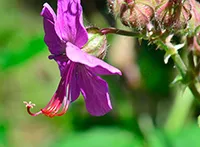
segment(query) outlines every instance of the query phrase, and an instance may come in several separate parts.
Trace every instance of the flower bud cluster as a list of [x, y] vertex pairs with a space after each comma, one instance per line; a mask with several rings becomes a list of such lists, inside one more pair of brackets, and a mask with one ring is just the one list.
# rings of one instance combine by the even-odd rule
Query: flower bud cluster
[[160, 4], [156, 7], [155, 13], [155, 17], [158, 23], [162, 25], [160, 26], [163, 28], [172, 29], [172, 28], [176, 30], [181, 29], [182, 29], [186, 28], [191, 17], [191, 6], [188, 0], [187, 0], [183, 2], [182, 0], [166, 0]]
[[151, 0], [143, 0], [143, 2], [134, 1], [130, 0], [110, 0], [108, 5], [111, 11], [115, 16], [120, 17], [121, 20], [124, 25], [129, 26], [133, 28], [142, 29], [146, 27], [147, 25], [151, 20], [154, 14], [154, 11], [153, 6], [151, 2]]
[[120, 17], [121, 21], [123, 24], [139, 31], [146, 30], [148, 31], [152, 29], [157, 32], [161, 32], [164, 30], [177, 30], [186, 28], [191, 17], [191, 6], [189, 0], [108, 0], [108, 5], [110, 9], [114, 16], [119, 17]]
[[189, 0], [191, 6], [192, 12], [191, 10], [192, 17], [189, 22], [189, 29], [190, 29], [188, 34], [190, 34], [187, 36], [188, 48], [191, 50], [197, 55], [200, 56], [200, 3], [196, 2], [198, 1], [193, 0]]

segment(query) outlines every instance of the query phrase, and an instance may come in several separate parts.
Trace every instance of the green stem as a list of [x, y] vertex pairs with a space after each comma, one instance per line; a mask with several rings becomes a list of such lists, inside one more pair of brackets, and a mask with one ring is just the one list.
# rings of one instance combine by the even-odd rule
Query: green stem
[[175, 53], [177, 54], [172, 55], [171, 57], [173, 60], [177, 68], [181, 74], [183, 78], [186, 77], [187, 71], [186, 73], [187, 69], [179, 54]]
[[200, 71], [200, 61], [199, 61], [196, 66], [195, 71], [197, 73], [199, 73]]
[[[175, 102], [167, 119], [165, 126], [165, 128], [168, 132], [177, 131], [182, 127], [189, 113], [189, 111], [192, 105], [193, 99], [192, 94], [200, 103], [200, 92], [198, 91], [198, 87], [195, 79], [195, 75], [191, 72], [195, 69], [191, 66], [194, 66], [193, 61], [192, 62], [193, 55], [189, 54], [189, 68], [187, 68], [182, 59], [178, 53], [177, 48], [177, 46], [175, 46], [169, 41], [171, 41], [171, 37], [169, 35], [166, 39], [166, 36], [161, 36], [160, 38], [156, 38], [152, 40], [152, 42], [162, 49], [171, 57], [174, 62], [174, 63], [181, 75], [184, 83], [186, 80], [185, 84], [188, 84], [188, 88], [185, 90], [184, 94], [182, 93], [176, 96]], [[102, 35], [103, 34], [115, 34], [141, 38], [145, 39], [143, 38], [146, 36], [142, 36], [142, 34], [136, 32], [132, 32], [121, 30], [114, 28], [105, 28], [101, 30]], [[200, 68], [200, 64], [198, 64], [198, 71]], [[189, 87], [190, 91], [188, 89]], [[185, 107], [184, 108], [184, 109], [181, 108]], [[150, 38], [145, 38], [148, 39]]]
[[[157, 38], [154, 43], [158, 46], [165, 50], [167, 52], [172, 52], [171, 57], [173, 60], [183, 79], [184, 79], [188, 78], [188, 73], [186, 72], [188, 72], [187, 68], [184, 63], [177, 51], [170, 42], [168, 42], [162, 41], [164, 40], [160, 38], [160, 39]], [[127, 36], [136, 37], [141, 38], [139, 37], [144, 37], [141, 33], [135, 32], [130, 31], [122, 30], [115, 28], [109, 27], [111, 28], [104, 28], [100, 30], [101, 33], [106, 35], [107, 34], [115, 34]], [[200, 94], [194, 82], [191, 82], [189, 85], [189, 87], [194, 96], [200, 101]], [[189, 77], [190, 78], [192, 79], [194, 77]]]
[[191, 70], [195, 69], [194, 57], [193, 59], [194, 56], [192, 51], [190, 51], [188, 55], [188, 58], [189, 66]]
[[194, 61], [194, 57], [193, 52], [191, 52], [188, 54], [189, 66], [189, 70], [191, 74], [190, 76], [194, 78], [193, 79], [192, 79], [193, 83], [192, 81], [188, 86], [192, 92], [194, 96], [195, 96], [198, 101], [199, 103], [200, 101], [200, 94], [198, 90], [197, 85], [194, 83], [196, 83], [194, 79], [196, 78], [194, 77], [197, 77], [199, 73], [200, 64], [199, 64], [200, 62], [195, 65]]
[[196, 99], [197, 99], [200, 104], [200, 94], [194, 82], [190, 83], [192, 84], [188, 84], [190, 85], [188, 86]]
[[[182, 76], [184, 78], [186, 75], [187, 68], [181, 58], [179, 54], [177, 52], [176, 54], [176, 49], [172, 48], [174, 46], [170, 45], [170, 47], [165, 44], [161, 39], [159, 39], [155, 41], [156, 45], [160, 47], [166, 51], [166, 52], [170, 52], [168, 51], [171, 50], [175, 50], [173, 54], [172, 53], [171, 57], [173, 60], [175, 64]], [[174, 51], [170, 51], [172, 52]]]
[[[187, 71], [187, 69], [180, 56], [178, 55], [180, 54], [174, 54], [176, 55], [172, 55], [172, 58], [174, 62], [182, 76], [183, 80], [184, 79], [188, 78], [187, 76], [188, 76], [186, 71]], [[192, 81], [188, 86], [196, 99], [200, 102], [200, 94], [195, 84], [195, 80], [194, 82], [193, 77], [189, 77]], [[189, 76], [190, 76], [194, 75], [192, 74], [190, 75]]]
[[[195, 97], [200, 103], [200, 94], [195, 84], [195, 83], [193, 76], [192, 78], [193, 74], [188, 74], [188, 72], [187, 68], [184, 63], [179, 54], [175, 52], [171, 55], [171, 57], [173, 60], [175, 64], [183, 79], [183, 80], [187, 80], [188, 78], [193, 81], [191, 83], [189, 80], [190, 84], [188, 86]], [[154, 42], [156, 43], [156, 44], [167, 52], [169, 52], [169, 50], [177, 50], [173, 48], [172, 44], [166, 43], [165, 43], [160, 39]]]

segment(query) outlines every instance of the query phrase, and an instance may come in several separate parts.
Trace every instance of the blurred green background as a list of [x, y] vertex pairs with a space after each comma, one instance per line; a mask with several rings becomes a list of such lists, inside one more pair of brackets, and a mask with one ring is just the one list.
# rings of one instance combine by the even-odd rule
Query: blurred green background
[[[0, 0], [0, 87], [0, 147], [105, 147], [200, 147], [200, 130], [198, 127], [196, 119], [200, 110], [189, 90], [178, 84], [171, 87], [169, 86], [175, 77], [176, 73], [176, 69], [171, 61], [166, 66], [163, 61], [164, 52], [159, 50], [155, 50], [156, 46], [148, 46], [148, 42], [143, 41], [140, 43], [133, 38], [120, 36], [108, 35], [109, 46], [106, 61], [119, 68], [123, 71], [123, 76], [109, 76], [103, 77], [109, 84], [113, 110], [103, 117], [92, 117], [86, 110], [82, 96], [77, 101], [70, 105], [68, 112], [62, 117], [49, 118], [42, 115], [36, 117], [32, 117], [27, 114], [23, 101], [31, 101], [37, 105], [32, 111], [36, 111], [45, 106], [52, 96], [56, 89], [60, 78], [59, 71], [55, 62], [47, 59], [49, 52], [43, 40], [44, 35], [43, 30], [42, 19], [40, 13], [44, 2], [48, 2], [54, 8], [56, 8], [56, 0], [50, 0], [46, 1], [42, 0]], [[119, 22], [114, 19], [107, 8], [105, 0], [82, 0], [84, 12], [84, 21], [86, 25], [103, 27], [114, 26], [123, 28]]]

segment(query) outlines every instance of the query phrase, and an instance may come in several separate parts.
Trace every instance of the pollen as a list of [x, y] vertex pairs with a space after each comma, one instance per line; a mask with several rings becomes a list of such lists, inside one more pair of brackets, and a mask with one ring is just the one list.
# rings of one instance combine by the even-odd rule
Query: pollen
[[27, 108], [32, 108], [37, 105], [35, 105], [35, 104], [30, 101], [28, 102], [25, 101], [23, 102]]

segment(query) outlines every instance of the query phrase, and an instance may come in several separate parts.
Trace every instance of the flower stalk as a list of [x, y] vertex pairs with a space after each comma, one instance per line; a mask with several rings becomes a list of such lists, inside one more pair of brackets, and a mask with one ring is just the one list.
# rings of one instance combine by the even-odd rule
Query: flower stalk
[[[169, 37], [163, 37], [157, 38], [152, 42], [155, 44], [166, 52], [167, 58], [171, 57], [174, 62], [174, 63], [181, 75], [183, 80], [182, 82], [189, 85], [188, 86], [189, 88], [197, 100], [200, 102], [200, 92], [199, 92], [197, 87], [196, 86], [195, 80], [192, 80], [195, 78], [191, 72], [188, 69], [180, 56], [177, 50], [183, 47], [183, 45], [178, 45], [174, 46], [170, 41], [171, 41], [172, 36], [167, 36]], [[145, 36], [137, 32], [133, 32], [124, 30], [122, 30], [115, 28], [104, 28], [100, 30], [101, 33], [106, 35], [107, 34], [114, 34], [128, 36], [140, 38], [146, 39], [148, 39], [143, 37]], [[167, 63], [168, 59], [167, 60], [165, 63]]]
[[[185, 64], [182, 59], [178, 53], [174, 53], [176, 54], [171, 55], [171, 57], [173, 60], [177, 68], [181, 75], [184, 82], [185, 83], [186, 81], [186, 84], [189, 83], [188, 86], [195, 97], [200, 103], [200, 94], [196, 86], [195, 80], [192, 80], [196, 77], [193, 77], [193, 75], [187, 68]], [[156, 41], [156, 44], [166, 51], [167, 53], [169, 49], [169, 48], [161, 39], [160, 41]]]
[[104, 35], [109, 34], [114, 34], [127, 36], [134, 37], [143, 37], [143, 35], [141, 33], [137, 32], [132, 32], [128, 31], [115, 28], [111, 27], [107, 28], [104, 28], [99, 31]]

